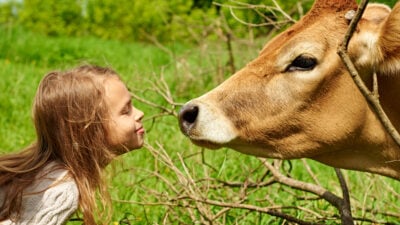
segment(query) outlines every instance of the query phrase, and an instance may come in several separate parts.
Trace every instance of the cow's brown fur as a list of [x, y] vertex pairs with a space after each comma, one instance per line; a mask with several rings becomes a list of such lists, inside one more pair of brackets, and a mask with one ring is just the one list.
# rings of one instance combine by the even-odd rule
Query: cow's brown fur
[[[288, 159], [307, 157], [332, 166], [376, 173], [395, 178], [400, 180], [400, 149], [384, 129], [377, 117], [357, 88], [336, 52], [339, 43], [343, 40], [349, 21], [345, 19], [345, 15], [349, 10], [356, 9], [356, 3], [351, 0], [321, 0], [316, 2], [310, 12], [297, 23], [273, 39], [263, 48], [258, 57], [218, 87], [202, 96], [191, 101], [184, 106], [180, 114], [180, 123], [182, 131], [196, 144], [212, 148], [226, 146], [248, 154], [264, 157]], [[400, 131], [400, 2], [391, 11], [388, 7], [373, 3], [367, 8], [355, 34], [352, 38], [349, 47], [349, 52], [363, 78], [370, 87], [372, 74], [377, 71], [379, 84], [379, 92], [382, 105], [396, 128]], [[304, 71], [287, 69], [298, 55], [304, 55], [317, 59], [317, 64], [313, 69]], [[189, 119], [187, 114], [194, 114]]]

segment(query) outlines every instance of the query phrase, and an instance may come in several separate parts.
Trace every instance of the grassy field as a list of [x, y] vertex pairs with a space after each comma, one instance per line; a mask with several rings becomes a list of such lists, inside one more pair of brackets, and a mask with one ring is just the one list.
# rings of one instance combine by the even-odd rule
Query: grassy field
[[[327, 224], [340, 224], [337, 210], [323, 199], [318, 198], [314, 195], [275, 183], [262, 186], [262, 182], [270, 179], [271, 175], [256, 157], [243, 155], [227, 148], [216, 151], [202, 149], [191, 144], [179, 131], [176, 118], [172, 114], [178, 111], [180, 107], [174, 107], [162, 97], [155, 87], [160, 87], [164, 93], [169, 91], [174, 102], [182, 103], [208, 90], [229, 76], [225, 43], [216, 41], [199, 46], [185, 46], [179, 43], [159, 46], [149, 44], [108, 41], [91, 38], [83, 38], [45, 37], [18, 29], [10, 29], [0, 28], [0, 89], [0, 153], [17, 151], [35, 140], [31, 118], [31, 104], [37, 85], [43, 75], [52, 70], [63, 69], [85, 63], [92, 63], [110, 66], [119, 72], [133, 93], [157, 105], [151, 105], [135, 100], [134, 104], [145, 112], [145, 126], [148, 132], [146, 137], [147, 147], [127, 154], [117, 159], [110, 170], [110, 190], [113, 200], [113, 224], [290, 224], [287, 220], [258, 211], [234, 206], [239, 204], [276, 210], [306, 221]], [[400, 183], [394, 180], [375, 175], [343, 170], [350, 189], [353, 216], [357, 218], [357, 224], [370, 224], [374, 223], [400, 224]], [[281, 171], [296, 179], [319, 185], [341, 197], [341, 190], [333, 169], [315, 162], [306, 160], [284, 161]], [[239, 68], [255, 56], [265, 40], [261, 40], [250, 44], [234, 43], [235, 66]], [[230, 206], [214, 204], [216, 202], [230, 204]], [[259, 186], [248, 185], [258, 182]], [[81, 224], [72, 221], [68, 224]]]

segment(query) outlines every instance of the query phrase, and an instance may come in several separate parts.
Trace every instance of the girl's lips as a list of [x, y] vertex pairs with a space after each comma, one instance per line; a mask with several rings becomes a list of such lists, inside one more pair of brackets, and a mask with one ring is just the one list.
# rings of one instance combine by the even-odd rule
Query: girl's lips
[[145, 129], [142, 127], [141, 127], [137, 129], [136, 132], [136, 133], [140, 134], [144, 134], [145, 133]]

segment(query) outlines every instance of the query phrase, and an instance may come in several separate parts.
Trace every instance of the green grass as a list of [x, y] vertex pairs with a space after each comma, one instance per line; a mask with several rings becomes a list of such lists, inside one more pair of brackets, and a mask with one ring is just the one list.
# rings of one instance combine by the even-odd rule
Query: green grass
[[[0, 152], [17, 151], [32, 142], [35, 137], [30, 113], [33, 96], [40, 80], [48, 71], [63, 69], [87, 62], [110, 66], [118, 71], [131, 89], [140, 96], [165, 107], [171, 107], [162, 97], [151, 89], [153, 83], [163, 75], [176, 102], [182, 103], [212, 88], [230, 74], [226, 66], [227, 54], [223, 43], [210, 43], [208, 47], [185, 46], [180, 44], [168, 44], [165, 50], [150, 44], [108, 41], [88, 37], [84, 38], [48, 37], [35, 34], [19, 29], [0, 29], [0, 50], [0, 87], [2, 91], [0, 95]], [[179, 195], [173, 192], [173, 187], [183, 192], [185, 184], [177, 175], [177, 171], [163, 164], [163, 160], [144, 148], [125, 155], [115, 161], [115, 173], [111, 176], [110, 189], [114, 206], [113, 221], [117, 224], [164, 224], [164, 218], [168, 217], [167, 224], [193, 224], [202, 217], [200, 212], [194, 209], [190, 215], [190, 207], [201, 205], [215, 215], [224, 207], [202, 205], [186, 199], [169, 203], [177, 205], [172, 207], [151, 203], [160, 203], [155, 194], [161, 194], [164, 201]], [[161, 110], [136, 101], [135, 105], [146, 113], [145, 127], [149, 130], [145, 141], [161, 152], [162, 147], [176, 166], [177, 170], [183, 172], [186, 167], [190, 176], [199, 183], [195, 185], [206, 198], [228, 202], [234, 202], [238, 200], [243, 187], [221, 187], [213, 190], [210, 185], [221, 185], [214, 181], [207, 183], [204, 178], [218, 179], [223, 181], [238, 182], [268, 180], [270, 174], [265, 176], [266, 171], [255, 157], [244, 155], [228, 149], [223, 149], [218, 151], [204, 150], [191, 144], [179, 131], [176, 118], [172, 116], [157, 117], [154, 121], [151, 116], [159, 114]], [[353, 216], [384, 222], [400, 223], [400, 218], [371, 213], [366, 209], [373, 209], [379, 212], [400, 212], [399, 199], [400, 186], [399, 182], [379, 176], [358, 172], [344, 171], [352, 194]], [[336, 209], [321, 199], [306, 199], [314, 196], [277, 184], [261, 188], [248, 188], [246, 204], [262, 207], [267, 207], [273, 205], [302, 207], [308, 210], [283, 209], [283, 211], [295, 217], [309, 221], [317, 221], [318, 215], [332, 218], [323, 223], [330, 224], [340, 224], [340, 220], [334, 217], [337, 213]], [[287, 224], [284, 220], [265, 214], [239, 209], [231, 209], [218, 219], [215, 224], [259, 224]], [[333, 169], [315, 162], [306, 160], [323, 187], [339, 195], [341, 191]], [[253, 45], [240, 45], [235, 43], [236, 66], [239, 68], [256, 55], [261, 46], [258, 42]], [[303, 181], [314, 183], [312, 177], [307, 173], [301, 159], [284, 163], [284, 168], [290, 171], [291, 176]], [[365, 221], [357, 224], [371, 224]], [[180, 160], [181, 156], [184, 160], [184, 165]]]

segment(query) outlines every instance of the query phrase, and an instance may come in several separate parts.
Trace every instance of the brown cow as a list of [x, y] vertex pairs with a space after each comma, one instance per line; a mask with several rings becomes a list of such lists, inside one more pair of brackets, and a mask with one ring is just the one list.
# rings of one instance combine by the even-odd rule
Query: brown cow
[[[385, 130], [373, 111], [357, 88], [337, 53], [338, 46], [342, 41], [350, 23], [344, 16], [350, 10], [357, 9], [355, 0], [317, 0], [310, 11], [297, 23], [273, 39], [263, 48], [258, 57], [216, 88], [200, 97], [187, 102], [181, 110], [179, 116], [181, 130], [193, 143], [210, 148], [228, 147], [244, 153], [262, 157], [289, 159], [306, 157], [336, 167], [376, 173], [400, 180], [400, 149]], [[371, 86], [371, 76], [375, 71], [378, 75], [379, 91], [381, 104], [398, 131], [400, 129], [400, 2], [392, 9], [380, 4], [369, 4], [349, 45], [349, 52], [367, 85]]]

